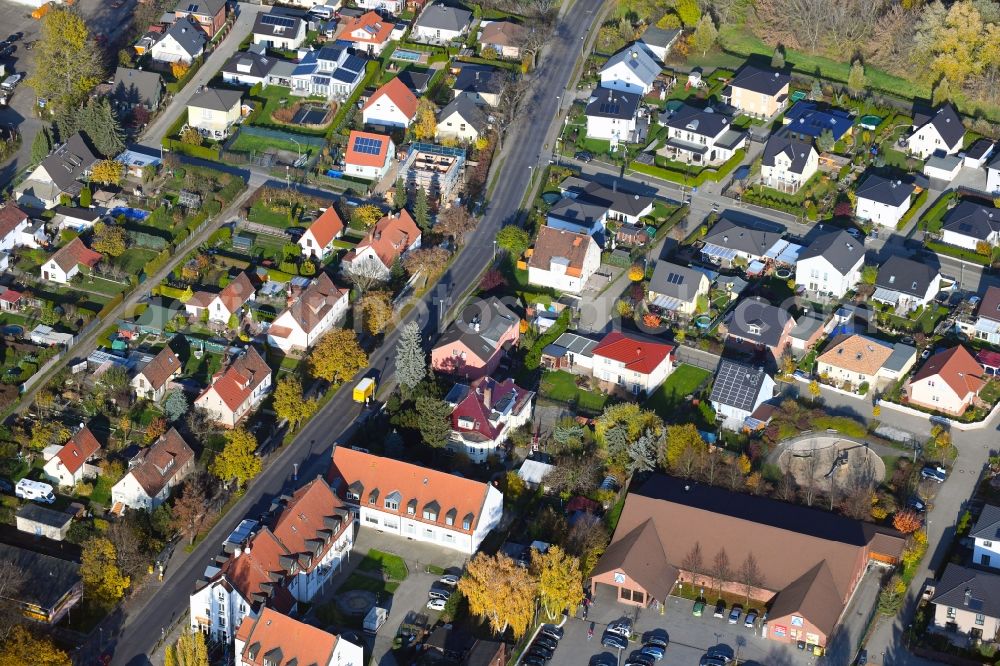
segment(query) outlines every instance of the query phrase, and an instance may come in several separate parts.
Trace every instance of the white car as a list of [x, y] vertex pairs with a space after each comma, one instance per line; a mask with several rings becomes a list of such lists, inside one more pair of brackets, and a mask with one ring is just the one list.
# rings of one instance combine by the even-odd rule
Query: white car
[[443, 611], [445, 607], [447, 602], [443, 599], [436, 598], [428, 601], [426, 605], [429, 610], [438, 611]]
[[458, 576], [447, 574], [438, 579], [438, 583], [445, 585], [451, 586], [455, 586], [458, 584], [459, 578]]

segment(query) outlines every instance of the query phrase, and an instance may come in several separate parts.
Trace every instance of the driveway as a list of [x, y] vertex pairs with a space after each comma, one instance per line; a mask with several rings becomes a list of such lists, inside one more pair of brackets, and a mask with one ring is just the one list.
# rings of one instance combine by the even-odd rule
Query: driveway
[[875, 605], [880, 590], [882, 578], [885, 573], [881, 568], [872, 566], [864, 575], [842, 617], [841, 622], [828, 642], [824, 663], [831, 664], [850, 664], [856, 655], [856, 649], [862, 639]]

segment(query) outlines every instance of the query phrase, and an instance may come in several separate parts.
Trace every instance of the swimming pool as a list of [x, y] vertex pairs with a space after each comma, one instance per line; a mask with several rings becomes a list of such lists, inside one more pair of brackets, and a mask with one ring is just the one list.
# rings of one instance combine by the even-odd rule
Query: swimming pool
[[123, 216], [130, 221], [139, 221], [144, 220], [151, 214], [147, 211], [133, 208], [119, 206], [112, 209], [109, 214], [114, 218], [121, 216]]
[[398, 60], [410, 62], [418, 62], [424, 54], [422, 52], [402, 49], [396, 49], [391, 56], [391, 60]]

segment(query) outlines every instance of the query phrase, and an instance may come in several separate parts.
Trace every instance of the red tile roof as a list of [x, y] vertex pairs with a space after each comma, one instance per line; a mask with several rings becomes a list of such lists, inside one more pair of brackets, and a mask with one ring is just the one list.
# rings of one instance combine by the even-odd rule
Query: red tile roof
[[[282, 666], [293, 664], [301, 666], [324, 666], [331, 663], [339, 637], [323, 630], [296, 620], [269, 608], [264, 608], [256, 620], [249, 616], [243, 621], [236, 636], [245, 643], [240, 663], [255, 666], [264, 666], [266, 657], [273, 660], [276, 654], [280, 654], [280, 661], [267, 661]], [[272, 653], [275, 649], [280, 652]]]
[[[480, 380], [464, 399], [457, 404], [451, 415], [452, 428], [467, 437], [471, 434], [477, 434], [485, 440], [495, 440], [503, 431], [506, 425], [506, 419], [499, 414], [493, 413], [494, 409], [505, 408], [504, 401], [509, 400], [514, 401], [510, 413], [519, 413], [527, 400], [532, 399], [533, 393], [516, 385], [512, 378], [499, 382], [489, 376]], [[472, 427], [462, 427], [462, 421], [473, 423]]]
[[234, 314], [238, 309], [255, 295], [256, 290], [247, 273], [242, 272], [234, 279], [220, 292], [219, 297], [227, 311]]
[[164, 347], [151, 361], [144, 366], [140, 372], [146, 379], [154, 391], [158, 390], [176, 373], [180, 371], [181, 367], [180, 361], [176, 354], [168, 347]]
[[[332, 528], [329, 519], [334, 517], [334, 510], [340, 508], [348, 508], [323, 479], [318, 477], [296, 491], [282, 510], [272, 529], [273, 533], [293, 556], [306, 556], [298, 562], [304, 571], [308, 571], [316, 567], [343, 532], [353, 526], [353, 520], [343, 520], [336, 522], [337, 528]], [[329, 534], [329, 540], [323, 543], [325, 534]]]
[[193, 451], [176, 429], [171, 428], [149, 447], [141, 451], [130, 464], [134, 463], [129, 472], [150, 498], [156, 497], [171, 481], [194, 457]]
[[407, 210], [403, 209], [394, 216], [388, 215], [379, 220], [366, 237], [354, 248], [352, 257], [365, 248], [371, 247], [385, 266], [390, 267], [398, 256], [403, 254], [421, 235], [420, 229]]
[[75, 474], [85, 463], [88, 459], [102, 448], [88, 427], [84, 427], [73, 435], [67, 443], [56, 454], [64, 466], [71, 474]]
[[225, 579], [251, 604], [255, 603], [254, 595], [261, 595], [266, 599], [270, 599], [269, 605], [280, 610], [288, 611], [295, 601], [281, 582], [287, 573], [280, 565], [280, 557], [290, 555], [282, 544], [266, 526], [254, 536], [238, 556], [234, 554], [221, 567], [216, 579]]
[[[386, 163], [391, 137], [374, 133], [352, 130], [348, 138], [345, 155], [345, 163], [360, 166], [382, 167]], [[365, 138], [380, 142], [379, 147], [379, 153], [373, 154], [355, 151], [356, 139]]]
[[959, 398], [964, 399], [969, 393], [976, 394], [987, 382], [983, 379], [984, 369], [974, 357], [961, 344], [951, 349], [936, 353], [927, 359], [923, 366], [913, 375], [911, 382], [916, 382], [933, 377], [938, 377], [950, 387]]
[[51, 259], [65, 272], [69, 272], [74, 267], [81, 264], [91, 268], [102, 258], [101, 254], [86, 247], [82, 240], [77, 237], [72, 240], [65, 246], [56, 252]]
[[235, 411], [251, 396], [254, 391], [271, 373], [270, 367], [253, 347], [249, 347], [245, 353], [232, 362], [226, 370], [216, 376], [215, 382], [201, 393], [200, 398], [213, 389], [230, 410]]
[[593, 350], [593, 356], [600, 356], [624, 363], [627, 369], [643, 374], [648, 374], [654, 371], [664, 360], [669, 358], [674, 349], [673, 345], [655, 342], [644, 339], [629, 336], [620, 332], [612, 332], [607, 334]]
[[[388, 41], [394, 27], [394, 22], [383, 20], [375, 11], [370, 11], [354, 19], [347, 19], [342, 30], [337, 39], [350, 42], [368, 44], [382, 44]], [[364, 29], [365, 36], [361, 38], [351, 35], [357, 29]]]
[[392, 79], [373, 93], [363, 108], [368, 109], [374, 104], [383, 96], [388, 97], [392, 102], [406, 117], [411, 119], [415, 117], [417, 109], [418, 101], [416, 97], [410, 89], [397, 77]]
[[307, 231], [311, 233], [318, 245], [319, 249], [323, 248], [327, 245], [343, 231], [345, 226], [334, 207], [330, 206], [310, 225]]
[[0, 209], [0, 238], [4, 238], [15, 229], [18, 225], [27, 220], [28, 216], [25, 212], [15, 205], [9, 203]]
[[0, 301], [12, 303], [16, 303], [22, 297], [23, 293], [12, 289], [8, 289], [0, 294]]

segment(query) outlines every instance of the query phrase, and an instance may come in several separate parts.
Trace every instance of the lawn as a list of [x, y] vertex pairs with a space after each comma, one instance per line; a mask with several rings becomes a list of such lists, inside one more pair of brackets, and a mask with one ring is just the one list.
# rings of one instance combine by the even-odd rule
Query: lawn
[[256, 126], [267, 127], [303, 134], [317, 136], [323, 136], [326, 132], [326, 127], [314, 129], [295, 124], [286, 124], [274, 120], [271, 114], [285, 106], [289, 106], [298, 102], [314, 101], [325, 104], [325, 98], [313, 97], [303, 97], [291, 96], [289, 88], [277, 86], [269, 86], [255, 94], [253, 99], [264, 104], [263, 108], [251, 119], [251, 124]]
[[142, 248], [134, 247], [129, 249], [123, 254], [114, 260], [114, 263], [130, 275], [138, 275], [143, 269], [149, 261], [156, 257], [158, 253], [153, 250]]
[[287, 228], [293, 224], [287, 212], [273, 210], [263, 203], [258, 201], [251, 208], [248, 218], [250, 221], [282, 229]]
[[[354, 573], [338, 588], [338, 592], [344, 592], [352, 590], [362, 590], [371, 592], [380, 595], [392, 595], [399, 587], [399, 582], [388, 582], [359, 573]], [[381, 600], [384, 601], [386, 597], [382, 596]]]
[[948, 211], [949, 204], [956, 196], [956, 192], [950, 191], [941, 195], [935, 202], [925, 213], [921, 219], [919, 226], [929, 232], [935, 233], [939, 233], [943, 224], [944, 217]]
[[235, 152], [254, 153], [261, 153], [272, 150], [279, 150], [297, 153], [304, 151], [308, 152], [312, 147], [305, 144], [299, 145], [289, 140], [273, 137], [254, 136], [246, 132], [241, 131], [229, 149]]
[[990, 379], [986, 385], [981, 390], [979, 396], [983, 401], [989, 405], [993, 405], [1000, 401], [1000, 379]]
[[371, 573], [380, 573], [385, 578], [395, 581], [402, 581], [408, 576], [408, 569], [403, 559], [396, 555], [372, 549], [366, 555], [362, 561], [357, 565], [359, 570]]
[[610, 397], [599, 392], [583, 389], [577, 386], [576, 382], [577, 376], [561, 370], [546, 372], [541, 379], [540, 390], [540, 395], [553, 401], [576, 405], [580, 411], [594, 414], [601, 413]]
[[79, 284], [79, 288], [86, 291], [99, 293], [108, 296], [114, 296], [129, 288], [128, 281], [117, 281], [97, 276], [87, 276]]
[[674, 422], [678, 413], [683, 407], [685, 403], [685, 397], [694, 393], [703, 382], [711, 376], [711, 372], [691, 365], [681, 364], [668, 377], [664, 383], [647, 401], [646, 406], [658, 413], [664, 420]]

